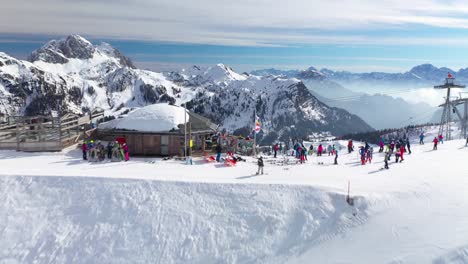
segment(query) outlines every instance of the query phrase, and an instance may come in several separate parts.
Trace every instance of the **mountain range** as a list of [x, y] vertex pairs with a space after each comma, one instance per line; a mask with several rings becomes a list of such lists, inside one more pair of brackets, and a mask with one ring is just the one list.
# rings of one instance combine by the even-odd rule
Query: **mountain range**
[[0, 115], [45, 115], [54, 110], [84, 114], [95, 109], [104, 109], [106, 116], [118, 117], [135, 108], [155, 103], [186, 104], [188, 108], [211, 119], [232, 132], [247, 134], [251, 131], [255, 111], [262, 121], [263, 129], [260, 138], [267, 142], [271, 142], [279, 138], [302, 137], [318, 132], [330, 132], [337, 135], [353, 132], [360, 132], [372, 130], [370, 126], [360, 118], [342, 109], [331, 107], [317, 99], [301, 80], [294, 78], [271, 76], [257, 76], [236, 73], [233, 69], [222, 64], [206, 67], [195, 66], [177, 71], [162, 73], [139, 69], [119, 51], [106, 43], [95, 45], [79, 35], [71, 35], [63, 39], [51, 41], [31, 53], [27, 60], [19, 60], [0, 52]]
[[[447, 68], [437, 68], [428, 64], [415, 67], [409, 72], [403, 73], [364, 73], [336, 72], [326, 69], [318, 70], [313, 67], [303, 70], [289, 70], [283, 71], [276, 69], [268, 69], [252, 71], [251, 75], [270, 76], [281, 76], [285, 78], [296, 78], [302, 81], [315, 96], [328, 105], [344, 109], [359, 116], [373, 127], [379, 129], [400, 127], [413, 124], [413, 122], [422, 123], [433, 121], [432, 117], [437, 108], [423, 102], [413, 103], [404, 98], [412, 91], [420, 90], [435, 83], [442, 83], [448, 72], [454, 72]], [[464, 73], [461, 69], [458, 73]]]
[[346, 87], [353, 87], [358, 85], [362, 85], [366, 86], [375, 85], [388, 87], [395, 86], [415, 87], [422, 86], [432, 86], [443, 82], [449, 72], [455, 76], [459, 82], [468, 82], [468, 68], [464, 68], [457, 71], [446, 67], [437, 67], [431, 64], [422, 64], [412, 68], [408, 71], [400, 73], [370, 72], [366, 73], [355, 73], [347, 71], [336, 71], [325, 68], [319, 70], [313, 67], [310, 67], [305, 70], [280, 70], [272, 68], [252, 71], [251, 74], [264, 76], [267, 75], [280, 75], [288, 77], [298, 77], [306, 75], [313, 76], [320, 78], [324, 78], [338, 83]]

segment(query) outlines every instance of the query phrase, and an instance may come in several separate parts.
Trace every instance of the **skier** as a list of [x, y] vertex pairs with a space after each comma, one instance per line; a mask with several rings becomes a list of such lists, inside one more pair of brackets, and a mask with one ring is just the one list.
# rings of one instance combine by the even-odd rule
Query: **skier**
[[103, 161], [105, 158], [104, 146], [101, 144], [101, 140], [100, 142], [99, 140], [96, 146], [97, 152], [97, 157], [99, 161]]
[[442, 144], [443, 144], [443, 136], [441, 133], [438, 137], [438, 141]]
[[411, 148], [410, 150], [411, 145], [410, 147], [410, 141], [408, 137], [406, 141], [406, 145], [408, 152], [408, 154], [411, 154]]
[[300, 144], [297, 144], [297, 150], [296, 148], [297, 154], [297, 156], [301, 164], [302, 164], [304, 160], [302, 148]]
[[367, 156], [367, 160], [370, 164], [372, 162], [373, 154], [373, 149], [372, 147], [368, 149], [366, 154]]
[[399, 151], [401, 160], [400, 161], [401, 163], [404, 159], [403, 154], [404, 154], [405, 150], [405, 144], [401, 144], [400, 147]]
[[280, 154], [283, 154], [283, 147], [281, 142], [279, 145], [279, 150]]
[[112, 158], [112, 154], [113, 144], [112, 142], [108, 142], [106, 150], [107, 150], [107, 157], [110, 161]]
[[390, 154], [391, 156], [390, 149], [389, 145], [386, 145], [385, 148], [385, 152], [384, 161], [385, 165], [384, 167], [385, 169], [389, 169], [388, 162], [390, 159]]
[[129, 161], [129, 153], [128, 146], [125, 142], [123, 145], [123, 150], [125, 157], [125, 161]]
[[331, 145], [328, 145], [327, 148], [328, 156], [333, 155], [332, 151], [333, 149]]
[[389, 161], [393, 153], [393, 149], [392, 149], [390, 144], [387, 144], [386, 147], [388, 150], [388, 161]]
[[433, 149], [433, 150], [437, 150], [438, 140], [436, 136], [433, 141], [434, 144]]
[[395, 162], [398, 163], [399, 161], [400, 156], [400, 152], [396, 152], [395, 155]]
[[258, 159], [257, 163], [258, 167], [258, 171], [257, 171], [256, 175], [259, 175], [261, 171], [262, 176], [264, 174], [263, 170], [264, 166], [263, 158], [260, 156]]
[[216, 159], [217, 162], [220, 162], [221, 158], [222, 149], [221, 144], [217, 144], [216, 149], [217, 154]]
[[[313, 146], [311, 143], [308, 154], [311, 155], [313, 155]], [[468, 136], [467, 138], [467, 145], [468, 143]]]
[[383, 139], [380, 139], [379, 144], [379, 153], [383, 152], [384, 148], [384, 143]]
[[353, 141], [351, 140], [349, 140], [348, 143], [348, 153], [351, 153], [354, 149], [353, 145]]
[[303, 143], [302, 144], [302, 152], [304, 157], [304, 161], [307, 161], [307, 149]]
[[392, 140], [390, 144], [390, 149], [392, 153], [393, 153], [393, 152], [395, 148], [395, 142]]
[[332, 150], [332, 155], [336, 155], [337, 149], [333, 143]]
[[362, 145], [359, 150], [359, 152], [361, 159], [361, 165], [365, 165], [366, 159], [365, 160], [366, 152], [366, 151], [364, 147]]
[[87, 153], [88, 149], [87, 146], [88, 148], [86, 141], [83, 141], [82, 146], [83, 160], [87, 160]]
[[365, 149], [366, 153], [370, 148], [370, 144], [369, 146], [368, 142], [365, 142]]
[[421, 145], [424, 145], [424, 136], [425, 138], [424, 132], [421, 132], [420, 136], [419, 134], [420, 142], [419, 144]]
[[116, 162], [120, 161], [119, 154], [119, 145], [118, 141], [116, 141], [113, 146], [112, 155], [112, 162]]
[[277, 158], [277, 153], [279, 149], [279, 146], [277, 142], [273, 147], [274, 154], [274, 158]]
[[318, 147], [317, 152], [317, 156], [322, 156], [323, 148], [324, 147], [320, 144]]
[[338, 151], [336, 148], [334, 151], [335, 158], [334, 161], [334, 165], [338, 165], [338, 160], [337, 162], [338, 158]]

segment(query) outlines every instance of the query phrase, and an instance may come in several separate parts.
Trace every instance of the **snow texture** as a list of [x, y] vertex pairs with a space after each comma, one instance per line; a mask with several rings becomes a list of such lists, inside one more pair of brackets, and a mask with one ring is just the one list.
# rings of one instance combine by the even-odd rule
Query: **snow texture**
[[[406, 155], [403, 163], [390, 162], [390, 170], [382, 170], [383, 156], [375, 151], [372, 164], [361, 166], [357, 155], [340, 152], [339, 165], [331, 165], [334, 157], [309, 157], [308, 163], [303, 165], [274, 165], [272, 157], [265, 157], [266, 175], [255, 176], [256, 164], [253, 158], [232, 168], [196, 159], [193, 166], [181, 162], [156, 159], [134, 159], [126, 163], [95, 163], [81, 162], [79, 150], [67, 150], [61, 153], [20, 153], [9, 151], [0, 152], [0, 229], [0, 261], [4, 263], [295, 263], [467, 263], [468, 212], [466, 162], [468, 151], [463, 140], [456, 140], [439, 144], [439, 150], [433, 151], [430, 142], [438, 128], [426, 131], [426, 145], [417, 145], [418, 138], [413, 137], [412, 155]], [[351, 182], [351, 195], [355, 200], [355, 206], [351, 208], [345, 201], [348, 180]], [[346, 142], [334, 142], [342, 147]]]
[[189, 116], [182, 107], [165, 104], [154, 104], [134, 110], [126, 116], [122, 118], [109, 121], [109, 122], [100, 124], [100, 127], [106, 129], [111, 129], [134, 130], [146, 132], [162, 132], [177, 129], [179, 125], [183, 125], [186, 121], [189, 122]]

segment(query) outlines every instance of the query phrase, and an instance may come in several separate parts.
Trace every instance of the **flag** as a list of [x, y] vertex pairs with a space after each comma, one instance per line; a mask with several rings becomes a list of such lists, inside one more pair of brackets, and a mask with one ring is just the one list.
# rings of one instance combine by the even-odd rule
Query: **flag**
[[261, 126], [260, 119], [257, 115], [256, 117], [255, 120], [255, 133], [259, 133], [261, 130]]

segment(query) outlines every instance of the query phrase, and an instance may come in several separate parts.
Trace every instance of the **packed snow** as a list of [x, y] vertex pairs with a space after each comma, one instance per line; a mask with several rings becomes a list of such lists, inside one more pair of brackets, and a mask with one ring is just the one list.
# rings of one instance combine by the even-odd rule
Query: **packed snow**
[[[390, 170], [383, 170], [383, 155], [375, 152], [372, 164], [361, 165], [357, 154], [340, 151], [339, 165], [332, 165], [334, 156], [310, 157], [306, 164], [278, 165], [279, 158], [265, 157], [265, 175], [255, 175], [256, 167], [255, 159], [249, 158], [233, 167], [227, 167], [220, 163], [209, 163], [197, 157], [192, 166], [181, 161], [146, 158], [133, 158], [128, 162], [87, 163], [80, 160], [80, 150], [69, 149], [59, 153], [21, 153], [10, 151], [0, 151], [0, 199], [5, 202], [0, 204], [0, 259], [6, 263], [275, 263], [466, 263], [468, 259], [468, 201], [466, 191], [468, 184], [468, 170], [465, 166], [468, 155], [464, 140], [452, 140], [440, 145], [437, 151], [432, 150], [431, 133], [427, 133], [426, 145], [419, 145], [413, 140], [412, 153], [401, 163], [390, 162]], [[345, 203], [349, 180], [354, 207]], [[342, 146], [346, 142], [334, 142]]]
[[111, 129], [134, 130], [145, 132], [162, 132], [177, 129], [179, 125], [184, 124], [189, 121], [189, 115], [183, 107], [165, 104], [155, 104], [140, 108], [139, 108], [129, 113], [127, 116], [104, 123], [100, 124], [100, 127], [106, 129]]

